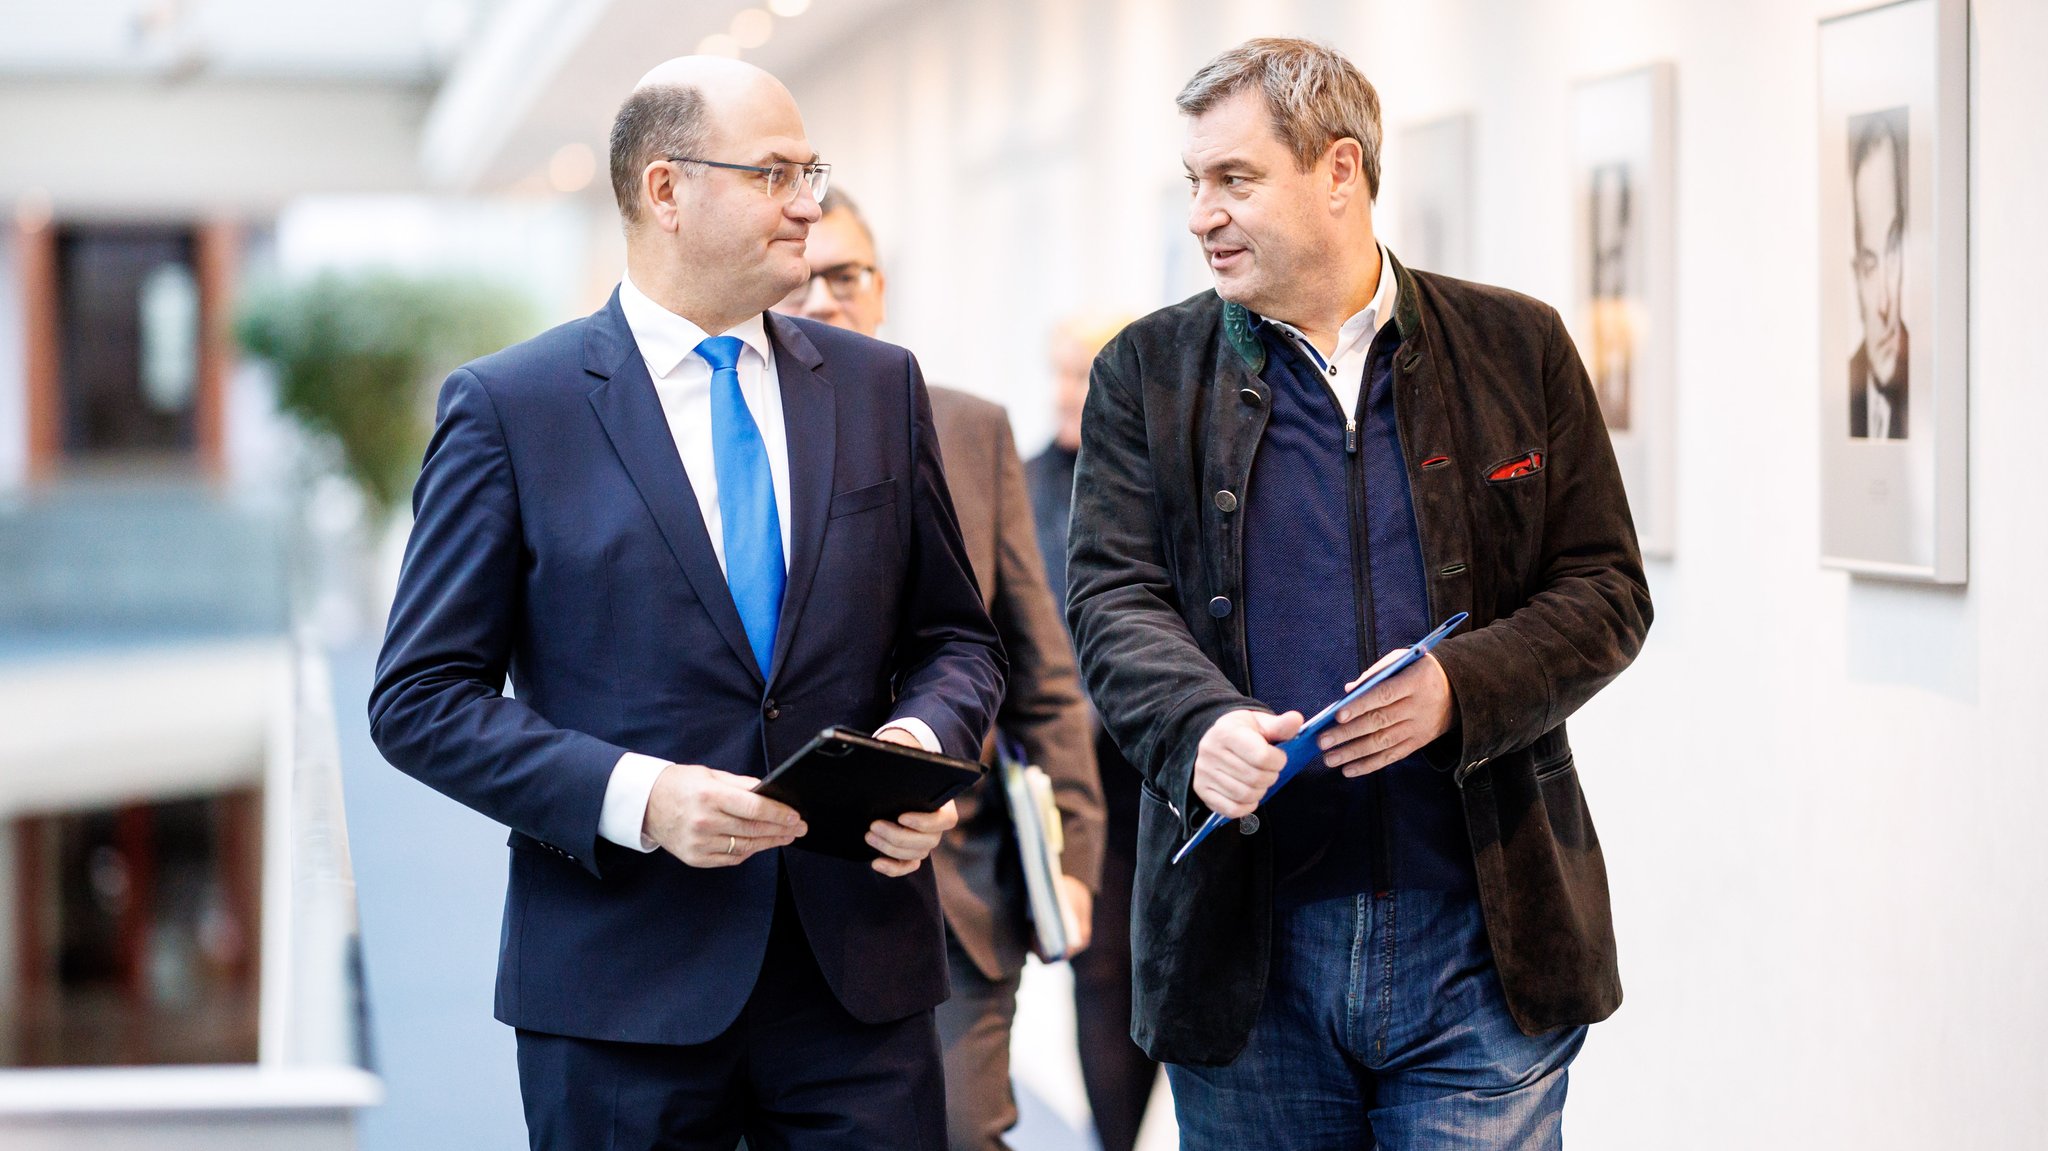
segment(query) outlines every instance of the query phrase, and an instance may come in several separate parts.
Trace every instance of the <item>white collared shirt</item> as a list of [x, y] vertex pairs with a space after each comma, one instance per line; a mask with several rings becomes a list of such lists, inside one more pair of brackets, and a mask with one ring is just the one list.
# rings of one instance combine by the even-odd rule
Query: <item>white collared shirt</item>
[[[627, 276], [618, 287], [621, 310], [647, 367], [720, 566], [726, 567], [711, 418], [711, 366], [695, 349], [709, 334], [646, 296]], [[792, 524], [788, 442], [778, 371], [763, 316], [758, 314], [720, 334], [738, 337], [744, 346], [736, 368], [743, 397], [766, 447], [777, 509], [785, 568], [792, 553]], [[598, 832], [604, 839], [647, 853], [659, 845], [642, 834], [649, 795], [656, 779], [670, 761], [629, 751], [614, 765], [601, 808]], [[883, 727], [904, 730], [929, 752], [942, 751], [933, 729], [921, 719], [906, 716]]]
[[[711, 365], [694, 350], [709, 335], [690, 320], [667, 310], [640, 291], [629, 278], [623, 278], [619, 290], [621, 310], [644, 359], [722, 571], [725, 560], [711, 418]], [[780, 526], [785, 568], [792, 553], [788, 448], [779, 376], [763, 318], [759, 313], [721, 334], [739, 338], [744, 346], [736, 368], [743, 397], [765, 444]]]
[[1871, 372], [1867, 377], [1866, 388], [1866, 436], [1871, 439], [1890, 439], [1889, 429], [1892, 415], [1892, 404], [1876, 380], [1875, 373]]
[[1321, 372], [1349, 425], [1357, 413], [1370, 347], [1378, 331], [1393, 316], [1398, 287], [1387, 250], [1382, 243], [1379, 247], [1381, 262], [1379, 279], [1373, 298], [1367, 307], [1346, 320], [1340, 328], [1334, 356], [1326, 359], [1302, 331], [1290, 324], [1265, 317], [1300, 346]]

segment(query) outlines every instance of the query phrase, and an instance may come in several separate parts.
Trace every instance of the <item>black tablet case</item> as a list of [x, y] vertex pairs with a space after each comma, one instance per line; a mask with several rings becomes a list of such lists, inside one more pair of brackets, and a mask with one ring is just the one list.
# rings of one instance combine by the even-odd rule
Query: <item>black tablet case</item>
[[987, 769], [977, 763], [901, 746], [839, 728], [827, 728], [767, 776], [756, 792], [792, 807], [802, 815], [809, 830], [791, 846], [856, 861], [869, 861], [879, 854], [864, 840], [869, 827], [875, 820], [892, 821], [907, 811], [930, 812], [981, 780]]

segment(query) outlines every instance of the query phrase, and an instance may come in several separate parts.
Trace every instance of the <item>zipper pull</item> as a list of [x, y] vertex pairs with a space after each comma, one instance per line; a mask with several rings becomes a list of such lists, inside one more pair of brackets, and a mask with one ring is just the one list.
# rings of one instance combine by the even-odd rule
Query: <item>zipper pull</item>
[[1356, 454], [1357, 448], [1357, 435], [1356, 422], [1354, 418], [1347, 418], [1345, 433], [1345, 450], [1347, 454]]

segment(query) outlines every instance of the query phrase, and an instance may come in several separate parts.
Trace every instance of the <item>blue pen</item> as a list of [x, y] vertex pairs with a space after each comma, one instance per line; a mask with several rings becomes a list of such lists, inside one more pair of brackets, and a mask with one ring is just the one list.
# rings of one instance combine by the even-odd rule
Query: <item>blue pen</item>
[[[1287, 762], [1261, 800], [1262, 804], [1271, 798], [1309, 763], [1320, 756], [1321, 750], [1316, 744], [1316, 736], [1333, 723], [1339, 711], [1411, 665], [1432, 649], [1468, 618], [1468, 613], [1458, 612], [1400, 654], [1398, 658], [1375, 671], [1356, 687], [1306, 721], [1298, 734], [1278, 746], [1287, 754]], [[1171, 862], [1177, 864], [1216, 828], [1234, 820], [1212, 812], [1203, 824], [1173, 856]]]

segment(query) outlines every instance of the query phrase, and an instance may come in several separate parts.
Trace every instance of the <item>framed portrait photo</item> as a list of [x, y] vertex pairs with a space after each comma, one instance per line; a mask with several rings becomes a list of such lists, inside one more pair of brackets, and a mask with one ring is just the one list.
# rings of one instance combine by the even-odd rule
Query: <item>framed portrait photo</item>
[[1462, 112], [1406, 127], [1397, 134], [1398, 164], [1388, 182], [1393, 211], [1392, 243], [1399, 260], [1413, 268], [1466, 279], [1476, 276], [1474, 240], [1473, 116]]
[[1578, 84], [1573, 91], [1573, 227], [1576, 279], [1571, 324], [1615, 451], [1644, 555], [1671, 558], [1675, 548], [1675, 270], [1673, 66], [1661, 63]]
[[1821, 564], [1870, 576], [1948, 584], [1966, 583], [1968, 531], [1967, 269], [1968, 123], [1967, 7], [1965, 0], [1903, 0], [1822, 20], [1819, 38], [1819, 171]]

